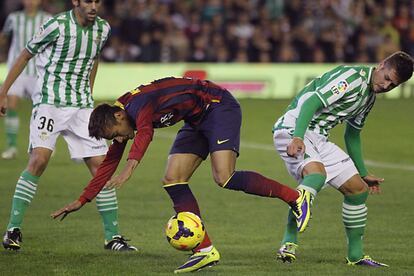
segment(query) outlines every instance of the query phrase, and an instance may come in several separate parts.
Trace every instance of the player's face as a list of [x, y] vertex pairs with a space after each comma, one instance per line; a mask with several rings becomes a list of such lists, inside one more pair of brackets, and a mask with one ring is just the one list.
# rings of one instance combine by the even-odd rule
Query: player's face
[[132, 139], [135, 137], [135, 133], [133, 128], [130, 123], [125, 111], [119, 111], [121, 112], [116, 112], [114, 115], [116, 119], [117, 123], [114, 125], [107, 127], [104, 134], [104, 138], [108, 140], [115, 140], [121, 143], [128, 140]]
[[389, 91], [398, 86], [400, 83], [398, 76], [395, 70], [390, 66], [385, 65], [384, 63], [380, 63], [378, 67], [375, 70], [373, 74], [372, 81], [372, 86], [375, 93], [384, 93]]
[[82, 19], [82, 20], [88, 24], [93, 23], [95, 20], [99, 9], [101, 4], [101, 0], [72, 0], [73, 5], [74, 5], [78, 12], [78, 14]]

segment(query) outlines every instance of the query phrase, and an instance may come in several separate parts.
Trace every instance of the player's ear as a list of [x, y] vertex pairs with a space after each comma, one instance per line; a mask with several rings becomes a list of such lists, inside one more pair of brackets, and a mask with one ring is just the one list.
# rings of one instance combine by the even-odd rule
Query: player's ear
[[382, 61], [378, 64], [378, 69], [382, 69], [385, 65], [385, 61], [384, 60]]
[[118, 122], [122, 121], [125, 117], [126, 115], [124, 111], [122, 110], [115, 112], [114, 115], [115, 118], [117, 122]]

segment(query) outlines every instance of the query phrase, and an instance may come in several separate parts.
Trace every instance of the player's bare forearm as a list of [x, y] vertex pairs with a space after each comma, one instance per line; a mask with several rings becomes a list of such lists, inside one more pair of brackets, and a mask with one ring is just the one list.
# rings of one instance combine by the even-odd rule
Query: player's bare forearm
[[29, 53], [25, 48], [18, 57], [17, 59], [11, 68], [4, 82], [0, 88], [0, 116], [5, 116], [7, 109], [7, 94], [9, 89], [14, 82], [21, 73], [27, 64], [29, 60], [33, 57], [33, 55]]
[[91, 201], [104, 187], [107, 182], [112, 176], [116, 170], [122, 157], [127, 142], [120, 143], [114, 140], [109, 149], [104, 160], [100, 165], [95, 175], [84, 190], [79, 199], [84, 199], [87, 201]]
[[52, 213], [51, 216], [54, 219], [59, 218], [61, 215], [61, 219], [59, 220], [63, 220], [69, 213], [74, 212], [80, 209], [83, 205], [79, 200], [76, 200], [71, 203], [60, 209]]
[[32, 54], [25, 49], [20, 53], [20, 54], [13, 65], [9, 71], [5, 80], [1, 87], [0, 92], [0, 94], [7, 94], [8, 91], [11, 86], [24, 69], [28, 62], [33, 56]]
[[7, 52], [5, 51], [7, 51], [6, 46], [8, 38], [7, 34], [6, 36], [5, 33], [1, 32], [0, 35], [0, 50]]
[[133, 159], [129, 159], [126, 165], [120, 174], [112, 178], [106, 183], [105, 187], [106, 189], [119, 188], [130, 178], [133, 172], [138, 165], [140, 161]]

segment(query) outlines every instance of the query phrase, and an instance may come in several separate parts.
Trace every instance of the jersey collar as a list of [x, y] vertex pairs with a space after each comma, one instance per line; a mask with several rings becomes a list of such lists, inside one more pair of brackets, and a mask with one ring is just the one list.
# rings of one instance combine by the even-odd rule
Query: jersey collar
[[77, 22], [75, 16], [73, 8], [72, 10], [70, 10], [69, 14], [70, 16], [70, 20], [73, 22], [71, 23], [77, 24]]
[[372, 78], [372, 74], [375, 69], [375, 67], [369, 67], [368, 75], [367, 80], [367, 84], [370, 85], [371, 83]]
[[88, 26], [82, 26], [78, 21], [74, 12], [74, 9], [71, 9], [69, 12], [71, 22], [75, 24], [81, 28], [85, 30], [93, 28], [93, 25], [94, 27], [96, 23], [97, 25], [97, 17], [95, 20], [93, 24]]

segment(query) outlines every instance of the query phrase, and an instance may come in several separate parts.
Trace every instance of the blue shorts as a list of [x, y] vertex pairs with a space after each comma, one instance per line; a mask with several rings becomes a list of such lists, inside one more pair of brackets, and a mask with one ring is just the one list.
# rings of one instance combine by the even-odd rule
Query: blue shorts
[[198, 155], [203, 159], [206, 159], [209, 153], [222, 150], [231, 150], [235, 152], [239, 155], [240, 137], [240, 132], [242, 116], [240, 105], [234, 97], [228, 92], [223, 95], [221, 102], [217, 103], [211, 103], [199, 125], [194, 127], [187, 123], [179, 130], [175, 140], [170, 151], [170, 154], [182, 153], [190, 153]]

